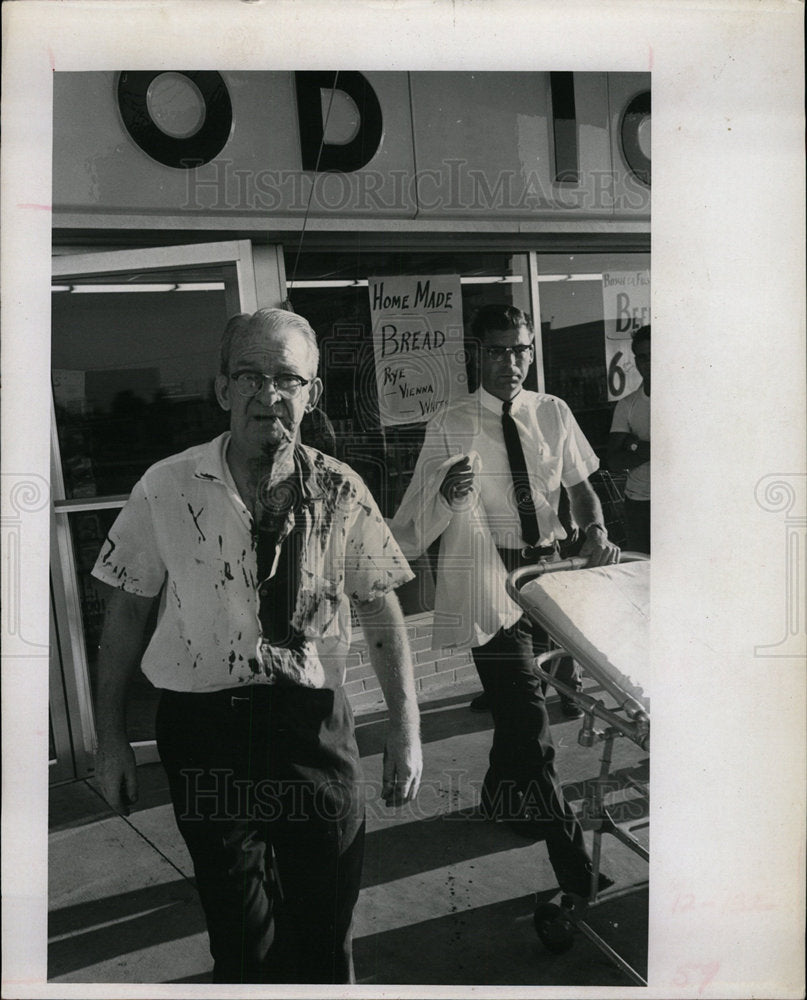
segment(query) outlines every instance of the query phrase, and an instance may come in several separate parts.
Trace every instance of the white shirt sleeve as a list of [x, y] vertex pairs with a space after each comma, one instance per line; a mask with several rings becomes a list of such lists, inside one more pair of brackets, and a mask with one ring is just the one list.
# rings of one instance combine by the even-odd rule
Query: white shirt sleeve
[[92, 571], [93, 576], [109, 585], [143, 597], [153, 597], [159, 594], [165, 578], [166, 568], [157, 543], [150, 505], [142, 478], [135, 486], [128, 500], [110, 529]]
[[413, 579], [414, 575], [366, 486], [362, 483], [356, 502], [356, 512], [345, 539], [344, 591], [352, 601], [364, 601], [381, 596]]
[[563, 464], [561, 477], [564, 487], [574, 486], [588, 479], [590, 475], [599, 468], [599, 460], [579, 426], [567, 404], [559, 399], [561, 420], [564, 432], [563, 436], [562, 457]]

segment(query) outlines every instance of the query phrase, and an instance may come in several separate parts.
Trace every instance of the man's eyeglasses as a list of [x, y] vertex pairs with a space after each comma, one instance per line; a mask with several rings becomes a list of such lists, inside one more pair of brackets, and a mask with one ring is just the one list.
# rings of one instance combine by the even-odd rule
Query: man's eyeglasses
[[265, 382], [270, 382], [281, 397], [288, 399], [296, 397], [300, 392], [311, 381], [291, 373], [282, 373], [271, 375], [256, 371], [245, 370], [232, 373], [230, 377], [234, 382], [237, 390], [243, 397], [253, 397], [261, 391]]
[[493, 361], [503, 361], [510, 353], [518, 361], [531, 356], [533, 349], [533, 344], [516, 344], [518, 345], [500, 346], [485, 346], [484, 349], [486, 356]]

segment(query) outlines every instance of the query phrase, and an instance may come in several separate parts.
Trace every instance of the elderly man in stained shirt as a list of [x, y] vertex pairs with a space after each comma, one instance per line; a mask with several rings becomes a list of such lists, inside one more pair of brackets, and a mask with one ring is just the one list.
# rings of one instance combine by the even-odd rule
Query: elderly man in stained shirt
[[[591, 868], [579, 822], [565, 801], [554, 765], [554, 752], [542, 685], [534, 667], [534, 648], [547, 641], [503, 589], [507, 573], [528, 562], [557, 558], [557, 543], [567, 536], [557, 513], [561, 487], [567, 488], [574, 521], [583, 528], [585, 539], [581, 552], [593, 566], [616, 562], [620, 552], [608, 539], [600, 505], [588, 479], [599, 463], [566, 404], [556, 397], [526, 390], [521, 386], [533, 357], [533, 335], [529, 317], [506, 304], [481, 307], [471, 325], [476, 347], [481, 353], [481, 387], [431, 420], [412, 480], [391, 525], [406, 556], [414, 557], [441, 537], [435, 599], [434, 646], [469, 646], [493, 713], [494, 734], [489, 767], [482, 786], [482, 809], [491, 817], [507, 821], [526, 836], [544, 839], [561, 889], [579, 898], [588, 894]], [[536, 525], [532, 541], [524, 538], [524, 520], [514, 498], [514, 480], [504, 434], [503, 413], [513, 419], [522, 447]]]
[[[285, 310], [265, 309], [230, 325], [224, 340], [215, 394], [230, 417], [229, 433], [151, 466], [134, 488], [99, 555], [93, 574], [113, 587], [99, 653], [97, 778], [110, 805], [124, 812], [137, 795], [137, 776], [125, 728], [125, 686], [138, 665], [161, 692], [156, 727], [158, 748], [169, 779], [176, 820], [190, 852], [208, 926], [215, 982], [352, 982], [351, 921], [360, 886], [364, 832], [364, 798], [350, 707], [343, 686], [353, 604], [390, 711], [381, 795], [389, 805], [405, 803], [417, 793], [422, 766], [413, 672], [395, 588], [413, 576], [363, 482], [349, 467], [298, 442], [303, 413], [315, 406], [321, 391], [315, 333], [305, 319]], [[148, 623], [156, 604], [158, 624], [145, 650]]]

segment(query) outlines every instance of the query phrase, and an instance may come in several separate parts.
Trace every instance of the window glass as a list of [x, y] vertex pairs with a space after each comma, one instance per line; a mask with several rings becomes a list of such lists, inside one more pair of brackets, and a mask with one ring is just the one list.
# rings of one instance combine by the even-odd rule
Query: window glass
[[[164, 285], [172, 291], [124, 290], [91, 277], [67, 282], [52, 293], [52, 375], [57, 428], [66, 498], [127, 495], [140, 475], [152, 462], [214, 436], [226, 428], [226, 419], [215, 402], [213, 379], [217, 370], [219, 341], [227, 318], [223, 281], [211, 280], [195, 283], [215, 286], [204, 290], [176, 290], [177, 279]], [[149, 276], [150, 284], [159, 284], [159, 277]]]
[[[608, 440], [615, 402], [609, 400], [609, 368], [606, 358], [606, 321], [603, 291], [603, 276], [624, 276], [627, 282], [638, 272], [650, 272], [650, 255], [638, 253], [610, 254], [541, 254], [537, 261], [543, 365], [546, 391], [562, 398], [569, 404], [582, 430], [600, 459], [600, 470], [594, 473], [590, 480], [600, 499], [609, 536], [616, 544], [625, 545], [623, 498], [625, 474], [607, 471], [605, 460]], [[649, 287], [638, 284], [626, 288], [641, 287], [642, 291], [635, 296], [634, 303], [649, 302]], [[626, 326], [634, 327], [650, 320], [638, 312], [636, 319], [626, 319]]]
[[[605, 338], [606, 331], [603, 292], [603, 274], [629, 274], [650, 269], [650, 254], [615, 254], [540, 254], [537, 263], [545, 390], [564, 399], [572, 409], [584, 433], [602, 461], [606, 449], [614, 403], [609, 401]], [[641, 325], [638, 317], [633, 326]]]

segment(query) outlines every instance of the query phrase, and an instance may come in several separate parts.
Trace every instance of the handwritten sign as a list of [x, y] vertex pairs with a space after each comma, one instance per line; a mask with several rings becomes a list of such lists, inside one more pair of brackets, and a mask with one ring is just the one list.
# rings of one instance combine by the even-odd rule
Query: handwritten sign
[[467, 392], [460, 281], [458, 274], [429, 276], [395, 276], [368, 278], [380, 419], [382, 427], [426, 421]]
[[609, 401], [617, 400], [638, 388], [641, 382], [641, 377], [636, 369], [631, 348], [631, 338], [634, 331], [642, 326], [650, 323], [650, 270], [626, 272], [608, 272], [602, 274], [602, 287], [605, 325], [605, 348]]

